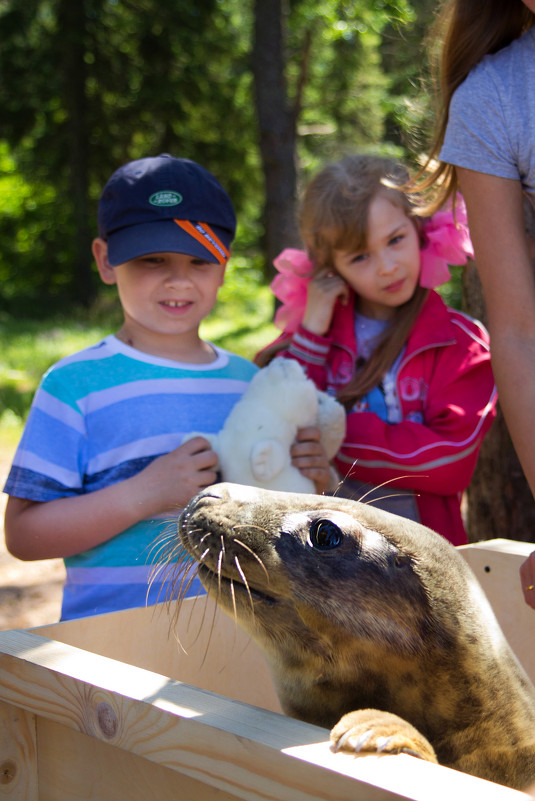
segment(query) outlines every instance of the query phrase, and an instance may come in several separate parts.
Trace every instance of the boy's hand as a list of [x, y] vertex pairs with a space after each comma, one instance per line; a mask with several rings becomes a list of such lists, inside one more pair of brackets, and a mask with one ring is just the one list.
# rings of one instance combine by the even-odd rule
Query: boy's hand
[[196, 493], [217, 481], [218, 457], [207, 440], [202, 437], [195, 437], [169, 453], [157, 458], [138, 474], [139, 482], [143, 482], [144, 494], [151, 493], [155, 508], [153, 513], [161, 513], [184, 507]]
[[157, 458], [138, 474], [94, 492], [71, 497], [64, 497], [45, 502], [37, 502], [14, 497], [8, 499], [5, 520], [5, 536], [8, 549], [16, 557], [25, 560], [46, 559], [71, 556], [85, 551], [110, 539], [141, 520], [161, 514], [172, 515], [187, 504], [196, 493], [216, 481], [218, 459], [207, 440], [197, 436], [170, 453]]
[[314, 482], [317, 494], [322, 494], [329, 489], [331, 478], [330, 464], [320, 441], [320, 430], [316, 427], [306, 427], [298, 430], [296, 440], [291, 447], [290, 451], [292, 459], [292, 463], [301, 473]]

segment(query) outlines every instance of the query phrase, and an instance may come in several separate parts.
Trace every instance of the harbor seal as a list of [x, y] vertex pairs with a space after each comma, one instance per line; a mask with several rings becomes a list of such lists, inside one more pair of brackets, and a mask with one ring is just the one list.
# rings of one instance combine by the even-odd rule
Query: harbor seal
[[518, 789], [526, 788], [535, 778], [535, 690], [505, 640], [484, 593], [463, 558], [443, 537], [416, 523], [362, 503], [334, 497], [276, 492], [225, 483], [211, 486], [193, 498], [178, 519], [179, 541], [197, 566], [200, 579], [209, 594], [240, 623], [264, 651], [283, 710], [290, 716], [331, 729], [332, 750], [392, 753], [405, 752]]

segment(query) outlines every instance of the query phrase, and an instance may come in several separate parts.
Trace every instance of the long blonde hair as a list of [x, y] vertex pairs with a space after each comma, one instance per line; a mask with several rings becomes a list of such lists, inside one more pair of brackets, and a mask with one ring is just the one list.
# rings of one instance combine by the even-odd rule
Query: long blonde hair
[[[425, 165], [416, 177], [419, 191], [426, 190], [430, 198], [426, 208], [427, 214], [435, 211], [450, 197], [457, 191], [457, 178], [454, 166], [437, 160], [445, 138], [451, 100], [456, 89], [485, 55], [494, 53], [508, 45], [535, 24], [535, 14], [520, 0], [510, 0], [506, 4], [501, 0], [445, 0], [436, 21], [431, 30], [430, 60], [436, 103], [436, 127]], [[425, 174], [425, 180], [419, 180]]]
[[[334, 270], [334, 250], [358, 251], [366, 248], [369, 208], [371, 203], [378, 193], [384, 194], [404, 211], [420, 232], [419, 206], [416, 197], [400, 191], [399, 187], [408, 181], [408, 171], [396, 161], [373, 155], [362, 154], [346, 157], [323, 168], [308, 185], [304, 193], [300, 210], [299, 224], [302, 241], [314, 266], [314, 274], [325, 269]], [[358, 368], [351, 380], [338, 391], [338, 399], [349, 408], [358, 400], [379, 384], [401, 351], [428, 295], [428, 290], [418, 286], [410, 300], [396, 309], [392, 321], [378, 342], [370, 358]], [[279, 350], [287, 346], [287, 338], [264, 352], [260, 364], [264, 364]]]

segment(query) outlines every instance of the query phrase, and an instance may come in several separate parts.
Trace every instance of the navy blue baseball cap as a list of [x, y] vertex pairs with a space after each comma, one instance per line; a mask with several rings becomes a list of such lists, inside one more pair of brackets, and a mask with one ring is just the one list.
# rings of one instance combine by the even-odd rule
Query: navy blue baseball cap
[[158, 252], [174, 252], [183, 253], [220, 264], [226, 261], [236, 228], [236, 217], [229, 196], [214, 176], [194, 161], [163, 154], [129, 162], [115, 171], [104, 188], [99, 203], [98, 218], [99, 236], [108, 243], [108, 260], [113, 267], [140, 256]]

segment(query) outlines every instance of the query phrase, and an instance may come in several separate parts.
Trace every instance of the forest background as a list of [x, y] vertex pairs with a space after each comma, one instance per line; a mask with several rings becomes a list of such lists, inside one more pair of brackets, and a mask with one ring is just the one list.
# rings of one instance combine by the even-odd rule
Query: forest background
[[[433, 128], [433, 106], [426, 41], [438, 4], [432, 0], [173, 0], [0, 0], [0, 423], [0, 437], [9, 454], [17, 440], [40, 376], [52, 362], [118, 328], [119, 311], [115, 296], [99, 285], [89, 247], [96, 230], [96, 209], [101, 188], [113, 170], [128, 160], [166, 152], [198, 161], [214, 173], [230, 193], [238, 214], [238, 234], [218, 305], [202, 333], [210, 339], [249, 358], [277, 333], [272, 324], [273, 300], [269, 290], [273, 258], [284, 247], [299, 245], [294, 213], [302, 184], [324, 163], [361, 149], [396, 156], [417, 168]], [[488, 435], [467, 499], [466, 512], [471, 540], [505, 537], [535, 541], [535, 507], [501, 418]], [[486, 319], [475, 269], [454, 270], [454, 279], [442, 290], [447, 302]]]

